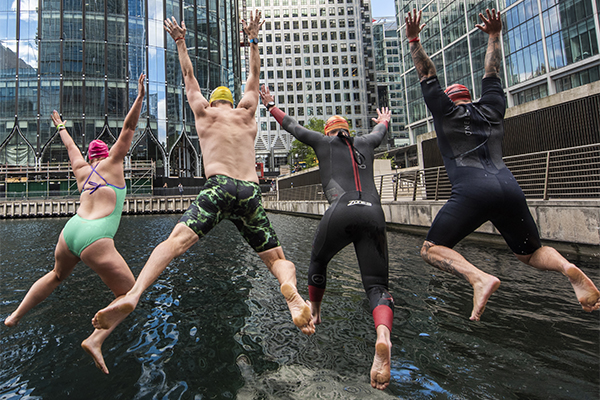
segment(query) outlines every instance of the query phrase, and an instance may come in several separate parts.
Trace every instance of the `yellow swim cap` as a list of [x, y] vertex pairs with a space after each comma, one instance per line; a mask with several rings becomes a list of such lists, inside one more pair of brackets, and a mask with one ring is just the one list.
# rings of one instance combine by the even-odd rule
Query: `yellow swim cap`
[[233, 98], [230, 89], [224, 86], [220, 86], [215, 89], [212, 92], [209, 100], [209, 104], [213, 104], [211, 103], [218, 100], [222, 100], [230, 102], [233, 107]]

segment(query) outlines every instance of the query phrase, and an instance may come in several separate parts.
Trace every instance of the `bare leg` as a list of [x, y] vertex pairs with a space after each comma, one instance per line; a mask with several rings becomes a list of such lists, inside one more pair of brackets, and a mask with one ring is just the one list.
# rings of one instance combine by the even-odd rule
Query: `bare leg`
[[383, 390], [387, 388], [389, 384], [391, 373], [391, 348], [392, 346], [390, 336], [390, 331], [388, 327], [382, 324], [381, 324], [376, 327], [377, 333], [376, 350], [371, 372], [371, 386], [376, 389]]
[[443, 271], [449, 272], [468, 281], [472, 286], [474, 291], [473, 298], [473, 309], [469, 320], [479, 321], [481, 316], [490, 297], [498, 288], [501, 282], [497, 277], [486, 273], [478, 269], [457, 252], [445, 246], [435, 245], [431, 242], [425, 241], [421, 250], [421, 255], [424, 260], [433, 266], [438, 268]]
[[169, 238], [156, 247], [147, 261], [131, 290], [105, 308], [97, 312], [92, 321], [93, 326], [97, 329], [109, 329], [120, 322], [135, 309], [143, 292], [155, 281], [173, 259], [182, 254], [194, 244], [198, 241], [198, 237], [192, 229], [183, 224], [178, 223], [174, 228]]
[[68, 276], [69, 276], [80, 259], [69, 251], [61, 232], [55, 251], [55, 262], [54, 269], [46, 274], [35, 282], [31, 287], [23, 300], [18, 307], [4, 322], [6, 326], [11, 327], [15, 326], [25, 314], [48, 297], [59, 284]]
[[258, 254], [271, 272], [278, 280], [280, 285], [280, 289], [286, 300], [295, 325], [306, 335], [310, 335], [314, 333], [315, 329], [311, 314], [311, 309], [309, 303], [304, 301], [297, 291], [295, 265], [291, 262], [286, 260], [281, 247], [277, 247]]
[[564, 258], [558, 251], [551, 247], [543, 246], [530, 255], [516, 255], [519, 260], [537, 269], [544, 271], [554, 271], [559, 272], [567, 277], [572, 285], [578, 300], [585, 311], [590, 312], [600, 309], [600, 292], [591, 280], [577, 267]]
[[[91, 269], [95, 271], [110, 289], [117, 298], [111, 304], [115, 302], [129, 290], [133, 287], [135, 280], [133, 274], [125, 261], [115, 248], [113, 240], [106, 237], [95, 242], [84, 250], [81, 255], [82, 259]], [[109, 373], [104, 360], [101, 348], [105, 340], [126, 315], [123, 315], [121, 320], [115, 322], [109, 330], [101, 330], [97, 329], [86, 339], [81, 344], [82, 348], [92, 357], [95, 363], [96, 367], [106, 374]]]
[[310, 304], [312, 320], [314, 324], [315, 325], [319, 325], [321, 322], [321, 306], [322, 302], [310, 301], [309, 304]]

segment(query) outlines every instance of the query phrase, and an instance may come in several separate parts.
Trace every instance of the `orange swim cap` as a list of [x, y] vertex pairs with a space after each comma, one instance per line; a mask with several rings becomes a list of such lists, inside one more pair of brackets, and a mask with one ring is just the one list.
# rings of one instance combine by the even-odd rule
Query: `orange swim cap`
[[337, 129], [344, 129], [349, 132], [350, 131], [348, 122], [347, 121], [344, 117], [337, 115], [333, 115], [335, 116], [330, 117], [327, 121], [324, 128], [324, 131], [326, 135], [330, 132]]

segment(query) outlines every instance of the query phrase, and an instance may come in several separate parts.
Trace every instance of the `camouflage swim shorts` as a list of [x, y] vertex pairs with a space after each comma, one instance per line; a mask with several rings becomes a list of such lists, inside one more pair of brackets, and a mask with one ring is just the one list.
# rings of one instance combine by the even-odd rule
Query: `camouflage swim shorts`
[[257, 253], [259, 253], [281, 245], [262, 205], [260, 186], [253, 182], [239, 180], [222, 175], [215, 175], [208, 179], [198, 195], [179, 221], [192, 229], [201, 238], [225, 218], [233, 222], [243, 237]]

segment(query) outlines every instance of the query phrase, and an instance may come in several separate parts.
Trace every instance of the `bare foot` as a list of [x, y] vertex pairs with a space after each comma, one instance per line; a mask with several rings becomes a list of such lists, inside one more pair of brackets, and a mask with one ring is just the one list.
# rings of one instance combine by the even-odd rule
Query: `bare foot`
[[20, 319], [13, 315], [15, 314], [13, 313], [5, 319], [4, 324], [8, 327], [13, 327], [17, 325], [19, 323]]
[[371, 379], [371, 386], [376, 389], [383, 390], [387, 388], [390, 381], [391, 359], [391, 343], [387, 343], [379, 338], [376, 344], [376, 350], [372, 368], [370, 373]]
[[572, 264], [569, 264], [565, 269], [565, 274], [569, 279], [572, 285], [578, 300], [584, 311], [591, 312], [600, 308], [600, 293], [594, 284], [579, 268]]
[[293, 319], [294, 324], [306, 335], [311, 335], [314, 333], [315, 329], [311, 313], [311, 309], [308, 303], [304, 301], [298, 293], [296, 288], [292, 284], [284, 283], [280, 289], [286, 300]]
[[321, 308], [321, 302], [313, 302], [307, 301], [311, 309], [311, 312], [312, 320], [315, 326], [320, 324], [321, 322], [320, 310]]
[[96, 367], [106, 374], [110, 374], [105, 364], [101, 350], [101, 344], [96, 344], [92, 339], [88, 338], [81, 343], [81, 347], [92, 357], [95, 363]]
[[486, 273], [482, 280], [473, 284], [474, 293], [473, 296], [473, 308], [470, 320], [478, 322], [485, 309], [487, 302], [490, 297], [499, 287], [501, 282], [497, 277], [487, 274]]
[[109, 329], [120, 322], [135, 309], [138, 300], [132, 296], [123, 295], [117, 299], [108, 306], [96, 313], [92, 320], [92, 325], [97, 329]]

